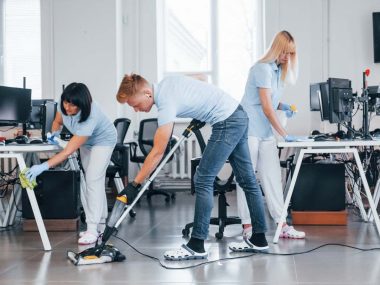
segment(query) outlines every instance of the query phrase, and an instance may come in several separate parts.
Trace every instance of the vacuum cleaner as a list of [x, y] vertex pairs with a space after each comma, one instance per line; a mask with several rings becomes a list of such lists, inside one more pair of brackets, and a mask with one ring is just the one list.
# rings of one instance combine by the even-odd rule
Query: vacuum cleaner
[[193, 119], [183, 133], [182, 136], [162, 161], [140, 190], [134, 201], [129, 205], [127, 205], [128, 199], [125, 195], [117, 196], [114, 206], [105, 228], [100, 244], [97, 242], [95, 246], [78, 253], [71, 251], [67, 251], [67, 257], [72, 261], [74, 265], [85, 265], [124, 261], [127, 258], [115, 247], [107, 243], [111, 236], [116, 232], [118, 227], [132, 209], [139, 199], [155, 178], [159, 172], [183, 141], [189, 137], [194, 130], [198, 130], [203, 127], [206, 123]]

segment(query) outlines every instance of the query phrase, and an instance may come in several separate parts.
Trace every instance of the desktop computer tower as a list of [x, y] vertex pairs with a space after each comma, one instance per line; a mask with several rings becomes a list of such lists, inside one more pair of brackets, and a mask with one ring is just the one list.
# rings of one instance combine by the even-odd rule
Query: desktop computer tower
[[291, 201], [291, 207], [292, 211], [341, 211], [345, 210], [345, 164], [343, 163], [330, 164], [308, 163], [302, 163], [300, 170], [295, 186]]
[[[38, 184], [34, 189], [35, 194], [40, 211], [43, 219], [76, 219], [79, 215], [79, 211], [80, 175], [79, 171], [50, 170], [42, 173], [37, 179]], [[22, 191], [22, 217], [26, 219], [34, 219], [33, 213], [26, 191]]]

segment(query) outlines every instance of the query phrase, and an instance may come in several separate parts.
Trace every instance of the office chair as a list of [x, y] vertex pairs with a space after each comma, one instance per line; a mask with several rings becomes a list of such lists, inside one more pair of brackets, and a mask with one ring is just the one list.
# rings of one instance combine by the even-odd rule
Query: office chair
[[[218, 240], [223, 238], [224, 228], [229, 225], [236, 224], [241, 224], [241, 218], [233, 216], [229, 217], [227, 215], [227, 206], [229, 206], [226, 197], [226, 193], [236, 189], [236, 186], [233, 182], [234, 178], [234, 174], [231, 170], [231, 173], [227, 180], [223, 180], [218, 177], [215, 178], [214, 185], [214, 196], [218, 196], [218, 217], [210, 217], [210, 225], [218, 225], [219, 229], [215, 236]], [[195, 193], [194, 178], [195, 173], [201, 159], [202, 158], [193, 158], [191, 161], [191, 193], [194, 194]], [[200, 146], [201, 152], [202, 154], [206, 147], [203, 137], [200, 130], [193, 130], [194, 133]], [[193, 222], [186, 224], [185, 228], [182, 231], [183, 236], [188, 237], [190, 232], [190, 228], [193, 227]], [[227, 160], [226, 163], [230, 163]]]
[[125, 137], [131, 123], [131, 120], [124, 118], [119, 118], [114, 121], [114, 125], [117, 131], [117, 141], [111, 157], [111, 162], [107, 169], [106, 173], [106, 177], [110, 178], [112, 181], [115, 177], [123, 179], [123, 184], [125, 184], [125, 179], [128, 175], [128, 169], [129, 157], [128, 145], [125, 145], [124, 142]]
[[[155, 133], [158, 127], [158, 122], [157, 118], [150, 118], [141, 120], [139, 128], [138, 143], [134, 142], [130, 143], [130, 161], [137, 163], [144, 163], [146, 158], [153, 147], [153, 142]], [[153, 183], [151, 183], [147, 192], [147, 197], [149, 201], [153, 195], [165, 195], [165, 201], [169, 203], [170, 198], [175, 199], [175, 193], [169, 193], [163, 190], [158, 190], [153, 188]], [[176, 143], [177, 139], [172, 137], [165, 152], [164, 157], [170, 150], [172, 146]], [[142, 154], [143, 155], [137, 155], [138, 147]], [[173, 156], [167, 161], [170, 162]]]
[[[127, 182], [128, 175], [129, 155], [129, 146], [123, 143], [128, 130], [132, 120], [125, 118], [119, 118], [114, 121], [114, 125], [117, 131], [117, 141], [111, 157], [111, 162], [106, 171], [106, 177], [109, 178], [109, 185], [113, 181], [116, 187], [118, 193], [123, 190]], [[137, 214], [133, 210], [130, 212], [130, 216], [133, 217]], [[110, 206], [108, 210], [112, 210], [112, 206]]]

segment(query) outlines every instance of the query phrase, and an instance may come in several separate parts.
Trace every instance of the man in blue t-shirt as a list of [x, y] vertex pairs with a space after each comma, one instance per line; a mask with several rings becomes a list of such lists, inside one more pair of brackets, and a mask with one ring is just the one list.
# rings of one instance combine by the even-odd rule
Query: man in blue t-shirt
[[158, 107], [158, 128], [155, 134], [153, 147], [133, 182], [128, 185], [119, 195], [127, 195], [130, 204], [136, 196], [140, 185], [156, 168], [163, 156], [172, 133], [173, 125], [176, 118], [192, 118], [208, 123], [212, 126], [212, 133], [194, 177], [196, 198], [193, 230], [189, 242], [178, 249], [165, 252], [164, 257], [169, 260], [183, 260], [207, 258], [207, 253], [204, 248], [204, 241], [208, 237], [209, 222], [213, 205], [213, 184], [216, 176], [224, 165], [226, 160], [229, 159], [237, 180], [245, 192], [254, 231], [251, 238], [240, 243], [229, 244], [230, 249], [234, 251], [261, 251], [269, 249], [265, 236], [266, 227], [262, 196], [252, 169], [247, 140], [248, 124], [248, 118], [246, 113], [237, 101], [221, 90], [214, 86], [192, 78], [183, 76], [175, 76], [167, 77], [158, 84], [151, 84], [140, 75], [132, 74], [124, 77], [121, 83], [117, 96], [118, 103], [126, 103], [137, 112], [149, 112], [154, 104]]

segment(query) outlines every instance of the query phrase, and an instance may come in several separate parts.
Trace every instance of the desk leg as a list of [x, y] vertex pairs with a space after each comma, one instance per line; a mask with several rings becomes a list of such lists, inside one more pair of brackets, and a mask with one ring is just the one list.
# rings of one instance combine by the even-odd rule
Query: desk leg
[[355, 200], [359, 208], [359, 210], [361, 214], [362, 219], [366, 222], [368, 221], [368, 217], [363, 204], [360, 192], [358, 183], [354, 183], [353, 192], [354, 202]]
[[[11, 209], [9, 218], [8, 225], [12, 225], [14, 224], [17, 212], [17, 206], [20, 203], [22, 195], [22, 189], [20, 185], [15, 185], [14, 194], [14, 203], [13, 201], [14, 206]], [[31, 166], [32, 158], [35, 156], [34, 153], [25, 153], [24, 155], [23, 153], [24, 160], [26, 164], [29, 168], [30, 164]], [[38, 164], [39, 162], [35, 163], [32, 164]]]
[[277, 227], [274, 238], [273, 239], [273, 243], [277, 243], [279, 238], [280, 232], [282, 228], [282, 224], [286, 221], [287, 211], [290, 201], [295, 185], [299, 172], [302, 162], [302, 161], [305, 151], [303, 148], [299, 153], [295, 167], [295, 168], [286, 197], [282, 211], [280, 220], [277, 226]]
[[353, 149], [353, 152], [361, 178], [367, 197], [370, 207], [371, 210], [373, 214], [377, 231], [380, 236], [380, 223], [379, 216], [376, 209], [369, 187], [363, 168], [357, 149], [355, 149], [357, 148]]
[[[51, 250], [51, 247], [47, 234], [41, 215], [37, 202], [34, 192], [34, 191], [29, 188], [26, 189], [26, 190], [33, 212], [35, 219], [40, 235], [43, 244], [44, 250]], [[26, 168], [25, 162], [22, 155], [20, 154], [16, 154], [17, 161], [21, 172], [23, 170]]]
[[[377, 209], [378, 204], [380, 199], [380, 179], [378, 179], [376, 184], [373, 197], [374, 201], [375, 208]], [[373, 222], [373, 214], [370, 208], [368, 212], [368, 217], [369, 221]]]
[[[2, 213], [4, 212], [5, 214], [5, 206], [2, 198], [0, 198], [0, 212]], [[2, 216], [0, 213], [0, 224], [4, 227], [5, 227], [2, 221]]]

